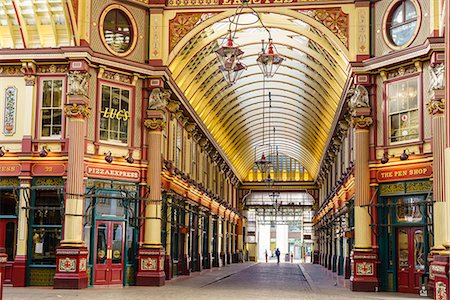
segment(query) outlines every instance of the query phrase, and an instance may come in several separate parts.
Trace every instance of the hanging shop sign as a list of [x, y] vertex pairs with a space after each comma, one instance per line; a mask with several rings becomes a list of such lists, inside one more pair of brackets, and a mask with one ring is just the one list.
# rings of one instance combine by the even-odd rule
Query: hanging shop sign
[[125, 180], [134, 181], [138, 182], [140, 179], [140, 172], [139, 170], [123, 167], [118, 167], [97, 165], [87, 164], [85, 170], [87, 177], [92, 177], [108, 179]]
[[36, 164], [32, 166], [32, 175], [37, 176], [63, 176], [65, 173], [65, 165], [63, 164]]
[[0, 164], [0, 176], [19, 176], [21, 172], [21, 165], [19, 164]]
[[387, 182], [408, 180], [412, 180], [430, 178], [432, 175], [432, 165], [415, 165], [413, 166], [407, 166], [391, 168], [387, 168], [382, 170], [377, 170], [377, 178], [378, 182]]

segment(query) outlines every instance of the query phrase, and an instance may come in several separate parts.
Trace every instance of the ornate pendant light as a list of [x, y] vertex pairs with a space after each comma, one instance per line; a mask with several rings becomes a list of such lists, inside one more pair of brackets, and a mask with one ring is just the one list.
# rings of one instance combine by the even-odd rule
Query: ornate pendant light
[[260, 159], [255, 162], [255, 164], [258, 170], [264, 174], [267, 173], [272, 165], [271, 161], [266, 159], [266, 158], [263, 152], [261, 159]]
[[244, 53], [238, 46], [234, 44], [233, 39], [232, 32], [230, 29], [228, 32], [228, 37], [226, 43], [219, 48], [215, 52], [220, 64], [219, 68], [223, 72], [222, 70], [229, 72], [234, 72], [237, 67], [238, 67], [239, 61], [242, 57]]
[[264, 39], [262, 42], [262, 51], [257, 58], [257, 62], [261, 70], [265, 77], [270, 78], [274, 76], [284, 59], [281, 55], [277, 53], [271, 38], [269, 38], [269, 42], [266, 50], [264, 47]]
[[235, 83], [240, 77], [242, 74], [247, 68], [245, 65], [238, 61], [235, 65], [233, 69], [229, 70], [222, 66], [219, 66], [219, 69], [222, 73], [226, 81], [231, 84]]

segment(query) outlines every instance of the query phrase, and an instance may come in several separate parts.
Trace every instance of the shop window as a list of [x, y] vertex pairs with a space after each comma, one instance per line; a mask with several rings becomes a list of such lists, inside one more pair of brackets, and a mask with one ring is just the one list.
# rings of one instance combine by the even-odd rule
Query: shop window
[[398, 222], [408, 222], [412, 223], [417, 222], [421, 222], [423, 219], [422, 209], [421, 205], [422, 199], [421, 197], [406, 196], [404, 197], [398, 198], [397, 203], [397, 209], [396, 213]]
[[403, 142], [419, 139], [419, 120], [418, 97], [418, 79], [416, 77], [396, 82], [390, 83], [387, 88], [389, 112], [389, 123], [390, 133], [389, 138], [391, 143]]
[[126, 144], [128, 141], [129, 118], [130, 114], [129, 110], [130, 96], [130, 91], [122, 88], [104, 85], [102, 85], [101, 92], [101, 106], [100, 129], [100, 140], [111, 142], [118, 142]]
[[103, 12], [100, 18], [101, 37], [103, 42], [108, 50], [115, 55], [120, 56], [127, 56], [134, 48], [137, 41], [137, 32], [136, 23], [131, 13], [123, 7], [119, 5], [111, 5]]
[[418, 26], [418, 14], [417, 9], [413, 1], [409, 0], [402, 0], [394, 4], [389, 12], [387, 22], [387, 33], [389, 40], [394, 46], [399, 47], [406, 45], [407, 43], [411, 41], [415, 34]]
[[423, 230], [418, 229], [414, 231], [414, 237], [413, 235], [414, 243], [414, 255], [415, 269], [418, 270], [424, 270], [425, 268], [425, 255], [424, 250], [425, 246], [424, 239], [424, 235]]
[[40, 112], [41, 122], [41, 137], [61, 137], [62, 127], [62, 115], [63, 93], [63, 79], [46, 79], [42, 81], [41, 86], [42, 91], [41, 96], [41, 108]]
[[0, 215], [10, 216], [12, 215], [16, 216], [16, 206], [18, 199], [17, 194], [12, 190], [0, 190]]
[[34, 200], [31, 236], [32, 241], [31, 258], [31, 264], [44, 265], [54, 265], [56, 261], [56, 249], [61, 239], [62, 220], [61, 215], [61, 207], [62, 197], [59, 190], [54, 189], [52, 190], [36, 190], [34, 193]]

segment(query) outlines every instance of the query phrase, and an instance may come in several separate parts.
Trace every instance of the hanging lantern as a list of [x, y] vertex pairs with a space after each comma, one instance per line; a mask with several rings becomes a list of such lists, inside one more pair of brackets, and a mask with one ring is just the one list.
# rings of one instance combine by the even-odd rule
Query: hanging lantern
[[270, 173], [269, 171], [268, 173], [268, 177], [264, 179], [264, 182], [268, 188], [271, 188], [269, 189], [273, 188], [275, 181], [275, 180], [271, 178]]
[[255, 164], [258, 170], [262, 172], [263, 174], [269, 171], [270, 168], [272, 164], [269, 160], [268, 161], [263, 153], [260, 159], [255, 162]]
[[262, 43], [262, 51], [257, 58], [257, 62], [264, 76], [269, 78], [274, 76], [282, 62], [285, 61], [283, 57], [277, 53], [271, 38], [269, 41], [267, 48], [267, 52], [264, 46], [264, 40]]
[[232, 34], [231, 30], [228, 31], [228, 36], [226, 44], [221, 47], [215, 51], [217, 57], [220, 63], [220, 68], [226, 71], [233, 71], [236, 67], [244, 53], [240, 48], [233, 43]]
[[219, 69], [222, 73], [226, 81], [231, 84], [235, 83], [240, 77], [242, 74], [247, 68], [245, 65], [240, 62], [237, 62], [234, 68], [230, 70], [228, 70], [222, 66], [219, 66]]

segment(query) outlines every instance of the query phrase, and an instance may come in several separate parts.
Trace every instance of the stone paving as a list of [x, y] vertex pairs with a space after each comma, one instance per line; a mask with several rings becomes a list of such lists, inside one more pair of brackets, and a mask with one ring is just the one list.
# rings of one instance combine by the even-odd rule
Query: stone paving
[[194, 273], [190, 276], [182, 276], [167, 282], [164, 287], [95, 287], [82, 290], [55, 290], [51, 288], [41, 288], [35, 287], [19, 288], [5, 287], [3, 300], [75, 299], [80, 300], [109, 299], [113, 300], [144, 299], [180, 299], [184, 300], [217, 299], [303, 299], [307, 300], [344, 299], [416, 299], [421, 297], [414, 295], [395, 293], [358, 293], [352, 292], [344, 286], [349, 282], [337, 278], [333, 273], [318, 265], [291, 263], [246, 263], [242, 264], [234, 264], [220, 268]]

